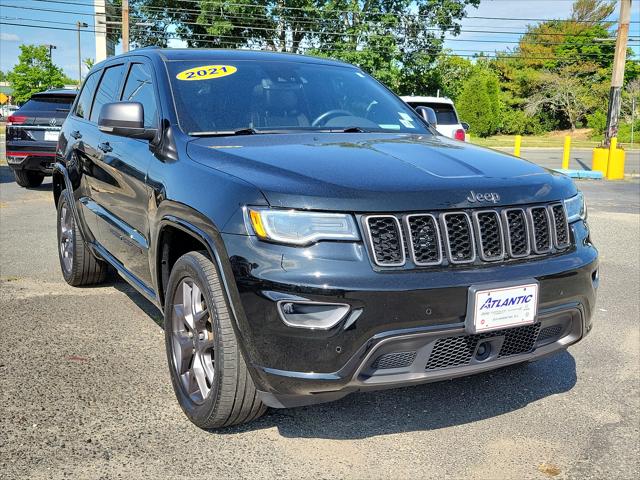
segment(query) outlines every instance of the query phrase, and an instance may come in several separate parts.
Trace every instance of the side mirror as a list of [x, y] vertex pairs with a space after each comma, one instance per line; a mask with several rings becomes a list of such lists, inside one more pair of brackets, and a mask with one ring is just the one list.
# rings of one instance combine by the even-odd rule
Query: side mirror
[[470, 129], [470, 125], [469, 124], [465, 122], [461, 122], [461, 125], [464, 131], [466, 132]]
[[419, 106], [415, 108], [415, 109], [418, 114], [422, 116], [422, 117], [427, 123], [433, 127], [437, 127], [437, 119], [435, 111], [431, 107]]
[[101, 109], [98, 120], [98, 127], [100, 131], [114, 135], [133, 138], [152, 140], [156, 135], [157, 129], [144, 128], [144, 111], [142, 103], [137, 102], [116, 102], [104, 104]]

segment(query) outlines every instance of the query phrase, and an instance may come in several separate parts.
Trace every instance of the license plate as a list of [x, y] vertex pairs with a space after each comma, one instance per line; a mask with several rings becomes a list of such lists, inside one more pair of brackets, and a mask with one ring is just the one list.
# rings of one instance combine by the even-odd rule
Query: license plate
[[471, 333], [481, 333], [499, 329], [515, 327], [534, 323], [536, 319], [538, 302], [538, 283], [533, 280], [527, 283], [506, 285], [500, 284], [471, 287], [469, 291], [466, 324], [466, 329]]
[[44, 134], [44, 140], [47, 141], [55, 141], [57, 142], [59, 134], [59, 131], [45, 131]]

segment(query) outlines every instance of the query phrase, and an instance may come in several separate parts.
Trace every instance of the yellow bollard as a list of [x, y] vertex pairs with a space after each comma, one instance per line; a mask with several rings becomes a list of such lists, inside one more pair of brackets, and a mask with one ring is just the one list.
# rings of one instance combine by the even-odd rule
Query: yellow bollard
[[570, 155], [571, 137], [567, 135], [568, 136], [565, 136], [563, 152], [562, 163], [562, 169], [569, 169]]
[[592, 156], [592, 171], [600, 171], [605, 176], [607, 172], [608, 159], [609, 151], [605, 148], [594, 148]]
[[609, 155], [606, 176], [607, 180], [617, 180], [624, 179], [624, 170], [625, 154], [624, 150], [617, 148], [617, 137], [612, 137], [610, 141]]
[[521, 135], [516, 135], [515, 138], [514, 152], [514, 156], [520, 157], [520, 152], [521, 142], [522, 138]]

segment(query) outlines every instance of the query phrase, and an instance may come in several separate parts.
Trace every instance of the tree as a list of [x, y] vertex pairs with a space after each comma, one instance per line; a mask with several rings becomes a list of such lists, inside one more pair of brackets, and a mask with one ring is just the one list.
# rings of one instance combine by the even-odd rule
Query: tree
[[529, 99], [526, 106], [526, 112], [532, 115], [544, 109], [549, 109], [562, 115], [569, 124], [571, 131], [575, 130], [577, 123], [585, 118], [590, 109], [589, 99], [589, 87], [575, 77], [559, 75], [554, 73], [547, 73], [543, 75], [540, 92]]
[[87, 69], [88, 70], [92, 70], [90, 69], [94, 67], [95, 61], [93, 58], [88, 58], [90, 57], [83, 59], [83, 63]]
[[47, 46], [33, 45], [20, 45], [21, 52], [18, 59], [18, 64], [7, 75], [7, 80], [11, 83], [13, 90], [13, 97], [15, 102], [22, 103], [26, 101], [35, 93], [51, 88], [62, 87], [65, 83], [62, 69], [54, 65], [49, 57], [49, 52]]
[[502, 108], [500, 97], [498, 77], [493, 72], [486, 68], [480, 67], [464, 82], [457, 103], [457, 109], [461, 118], [470, 124], [471, 132], [481, 137], [485, 137], [496, 133], [500, 127]]
[[170, 36], [169, 27], [192, 47], [254, 48], [275, 51], [310, 54], [335, 58], [356, 64], [395, 90], [405, 90], [424, 87], [422, 76], [441, 50], [445, 32], [456, 34], [460, 31], [459, 20], [465, 16], [465, 6], [479, 6], [480, 0], [237, 0], [230, 2], [219, 0], [201, 0], [197, 3], [190, 3], [188, 9], [178, 0], [139, 0], [132, 5], [132, 15], [139, 21], [153, 24], [152, 28], [132, 29], [131, 39], [137, 45], [166, 45]]
[[4, 72], [0, 70], [0, 82], [6, 81], [6, 76], [5, 72]]

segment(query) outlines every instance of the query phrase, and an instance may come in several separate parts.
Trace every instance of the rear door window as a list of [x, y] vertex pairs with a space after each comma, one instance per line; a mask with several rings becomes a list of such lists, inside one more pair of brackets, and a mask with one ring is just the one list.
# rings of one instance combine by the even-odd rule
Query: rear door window
[[74, 111], [74, 115], [80, 118], [84, 118], [88, 119], [92, 101], [94, 96], [96, 86], [100, 76], [96, 71], [86, 79]]
[[410, 102], [410, 105], [414, 108], [421, 106], [432, 108], [435, 112], [438, 124], [441, 125], [455, 125], [459, 123], [454, 107], [451, 104], [445, 103], [417, 102]]
[[153, 83], [152, 73], [150, 67], [144, 64], [137, 63], [132, 65], [124, 88], [122, 100], [129, 102], [138, 102], [143, 105], [144, 115], [144, 126], [147, 128], [153, 128], [157, 126], [157, 105]]
[[90, 121], [97, 123], [101, 108], [104, 104], [116, 101], [118, 96], [122, 78], [124, 71], [124, 65], [117, 65], [106, 69], [103, 75], [96, 93], [92, 108], [91, 110]]

